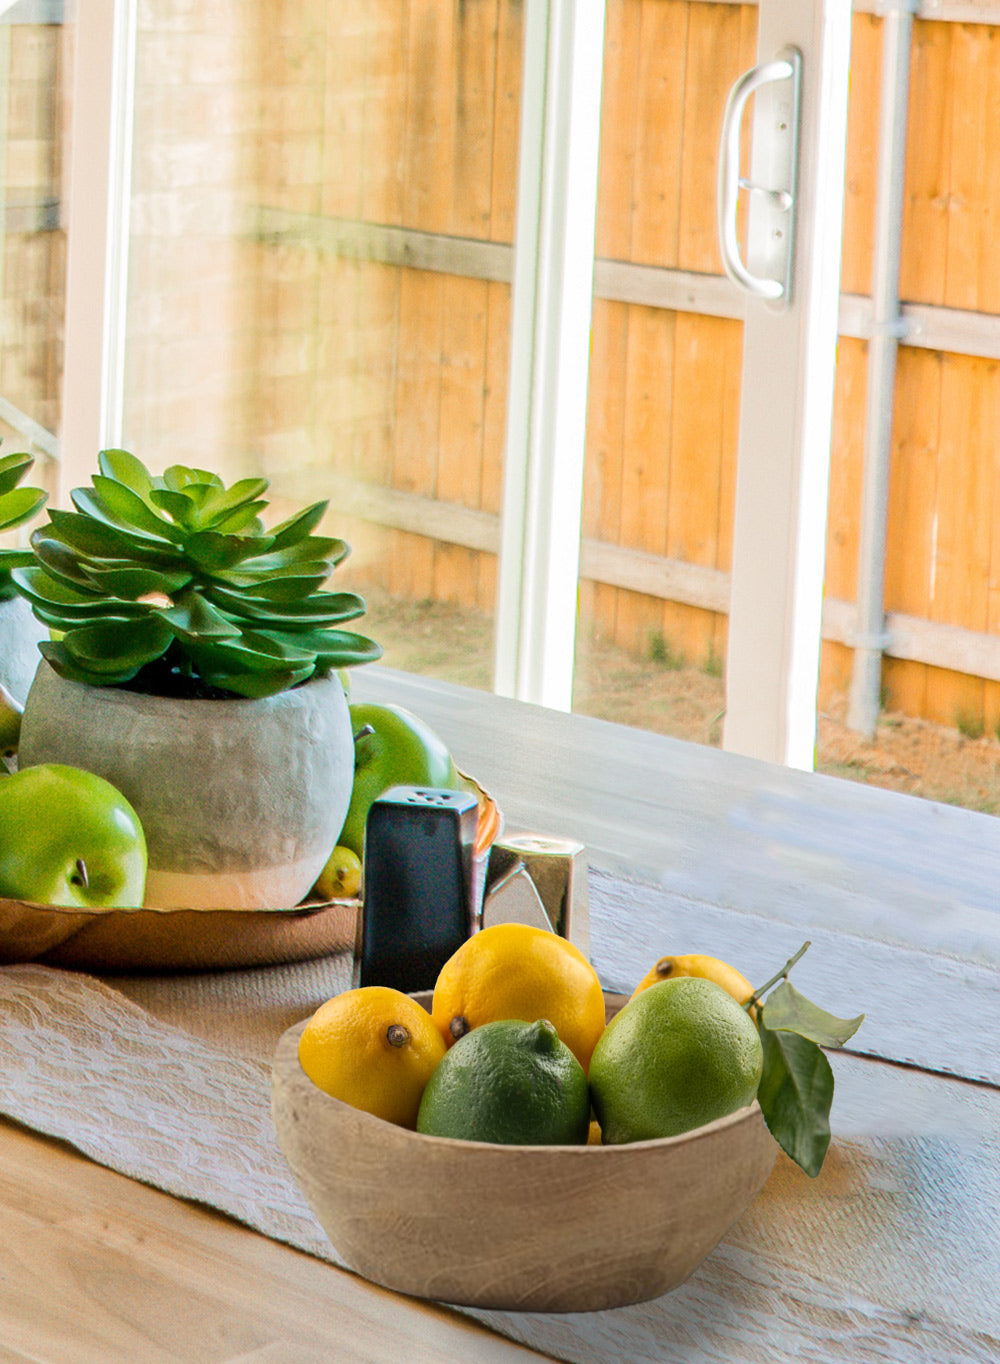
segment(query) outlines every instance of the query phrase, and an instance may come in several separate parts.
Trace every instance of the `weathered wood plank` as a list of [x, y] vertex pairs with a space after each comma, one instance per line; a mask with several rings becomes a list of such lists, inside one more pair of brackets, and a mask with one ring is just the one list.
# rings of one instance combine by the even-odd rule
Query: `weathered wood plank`
[[[689, 925], [678, 950], [701, 950], [699, 924], [714, 924], [711, 945], [723, 946], [731, 910], [759, 921], [746, 940], [746, 973], [771, 972], [807, 937], [824, 944], [802, 962], [802, 986], [828, 998], [834, 1012], [855, 1000], [871, 1014], [857, 1045], [939, 1070], [967, 1067], [967, 1072], [1000, 1085], [996, 1040], [1000, 1033], [1000, 822], [989, 816], [814, 774], [806, 774], [578, 715], [572, 717], [458, 688], [448, 687], [375, 667], [358, 676], [355, 685], [360, 697], [395, 698], [421, 715], [455, 747], [457, 759], [495, 794], [509, 826], [579, 838], [587, 845], [592, 865], [644, 878], [658, 888], [633, 924], [626, 906], [616, 922], [616, 954], [628, 943], [629, 971], [656, 959], [671, 923]], [[886, 976], [889, 949], [910, 954], [899, 986]], [[918, 1003], [906, 980], [920, 979]]]

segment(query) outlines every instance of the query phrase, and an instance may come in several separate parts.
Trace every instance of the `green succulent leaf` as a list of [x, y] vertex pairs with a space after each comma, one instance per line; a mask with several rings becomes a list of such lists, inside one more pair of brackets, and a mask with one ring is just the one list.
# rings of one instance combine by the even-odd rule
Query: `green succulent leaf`
[[312, 504], [281, 523], [272, 529], [273, 549], [280, 550], [303, 539], [313, 531], [323, 518], [328, 506], [328, 501], [323, 501]]
[[821, 1047], [840, 1047], [855, 1034], [865, 1019], [864, 1013], [848, 1020], [840, 1018], [820, 1008], [798, 991], [787, 979], [775, 988], [767, 997], [762, 1018], [770, 1031], [789, 1031], [810, 1039]]
[[318, 563], [325, 562], [327, 566], [327, 574], [331, 571], [344, 541], [329, 537], [307, 536], [302, 540], [275, 551], [263, 552], [245, 561], [242, 567], [245, 572], [264, 572], [306, 562]]
[[128, 565], [119, 561], [114, 563], [83, 565], [87, 578], [97, 591], [121, 599], [133, 601], [149, 594], [158, 593], [171, 597], [191, 583], [191, 572], [184, 569], [164, 570], [137, 565]]
[[186, 530], [196, 530], [199, 524], [199, 508], [196, 499], [190, 495], [188, 491], [175, 491], [155, 487], [150, 493], [150, 502], [154, 508], [165, 513], [176, 525]]
[[169, 563], [173, 561], [166, 546], [161, 549], [133, 540], [104, 523], [78, 513], [55, 509], [49, 509], [49, 522], [33, 533], [32, 543], [36, 544], [43, 539], [55, 539], [84, 555], [102, 558], [141, 558], [144, 563], [157, 562]]
[[114, 480], [133, 492], [147, 504], [153, 487], [153, 479], [141, 461], [128, 451], [113, 448], [100, 451], [98, 458], [98, 463], [101, 473], [106, 477]]
[[[156, 521], [159, 528], [155, 533], [140, 529], [134, 521], [118, 513], [95, 491], [87, 489], [73, 489], [70, 494], [71, 499], [80, 513], [123, 533], [130, 542], [158, 546], [167, 546], [178, 542], [183, 533], [169, 522], [160, 519], [137, 498], [134, 499], [145, 511], [148, 517]], [[120, 485], [110, 484], [108, 486], [117, 487], [122, 494], [128, 493]]]
[[120, 524], [127, 529], [136, 529], [143, 533], [176, 542], [182, 539], [182, 530], [159, 513], [139, 496], [124, 485], [101, 475], [95, 475], [92, 481], [95, 494], [111, 515], [118, 518]]
[[220, 488], [224, 486], [222, 479], [212, 471], [181, 465], [172, 465], [165, 470], [161, 480], [162, 486], [179, 491], [197, 485], [206, 485], [212, 488]]
[[138, 618], [146, 614], [149, 608], [142, 603], [117, 600], [103, 596], [85, 595], [75, 591], [67, 584], [54, 578], [44, 570], [34, 565], [17, 569], [11, 574], [18, 591], [29, 603], [36, 615], [43, 619], [41, 612], [47, 612], [44, 623], [51, 625], [55, 623], [50, 617], [56, 617], [60, 628], [70, 628], [73, 624], [112, 616]]
[[213, 518], [212, 529], [223, 534], [238, 534], [243, 531], [255, 536], [263, 536], [265, 527], [257, 513], [266, 510], [267, 502], [255, 501], [246, 504], [219, 518]]
[[0, 495], [0, 530], [11, 529], [31, 519], [44, 505], [47, 499], [47, 493], [43, 490], [28, 487], [14, 488]]
[[324, 671], [340, 667], [357, 666], [377, 662], [383, 655], [382, 645], [359, 633], [336, 630], [328, 630], [326, 634], [330, 642], [328, 648], [320, 654], [317, 650], [317, 662], [321, 664]]
[[316, 592], [326, 580], [330, 572], [329, 566], [325, 562], [315, 563], [306, 562], [258, 574], [242, 571], [225, 573], [219, 575], [230, 587], [245, 588], [252, 593], [255, 600], [262, 602], [293, 602], [301, 600]]
[[204, 525], [213, 525], [246, 506], [252, 504], [259, 508], [262, 504], [258, 501], [267, 490], [270, 484], [265, 478], [248, 478], [236, 482], [227, 489], [214, 490], [206, 497], [201, 510]]
[[46, 537], [43, 529], [32, 536], [32, 544], [38, 561], [51, 576], [83, 595], [88, 595], [89, 581], [83, 568], [80, 556], [61, 541]]
[[177, 637], [185, 641], [200, 642], [209, 639], [221, 640], [231, 638], [239, 638], [241, 634], [239, 627], [213, 605], [200, 593], [192, 591], [187, 593], [170, 608], [160, 608], [157, 613]]
[[0, 495], [17, 486], [27, 471], [34, 463], [33, 457], [25, 452], [19, 452], [0, 457]]
[[199, 567], [214, 573], [222, 572], [233, 567], [262, 548], [266, 548], [270, 543], [270, 537], [224, 535], [215, 530], [201, 530], [190, 536], [186, 542], [186, 551]]
[[757, 1097], [769, 1130], [787, 1155], [812, 1177], [819, 1175], [831, 1138], [829, 1118], [834, 1088], [834, 1078], [829, 1062], [820, 1047], [810, 1039], [794, 1032], [774, 1031], [758, 1023], [764, 1056], [763, 1071]]
[[231, 674], [240, 671], [263, 672], [308, 666], [309, 674], [314, 670], [315, 656], [311, 650], [299, 650], [287, 647], [281, 642], [251, 631], [242, 631], [235, 638], [217, 641], [200, 641], [189, 650], [203, 676], [206, 670]]
[[308, 679], [313, 673], [312, 665], [295, 669], [285, 669], [272, 672], [242, 673], [229, 674], [210, 672], [202, 674], [211, 685], [246, 698], [259, 699], [278, 694]]
[[161, 656], [169, 646], [173, 635], [170, 630], [155, 614], [147, 614], [143, 620], [108, 620], [76, 628], [66, 633], [61, 641], [66, 653], [75, 665], [101, 675], [130, 671], [134, 674], [144, 665]]
[[108, 686], [119, 685], [133, 679], [139, 671], [138, 667], [131, 668], [125, 667], [118, 671], [98, 672], [92, 668], [80, 665], [67, 651], [63, 641], [42, 641], [38, 644], [41, 653], [59, 675], [70, 680], [91, 685]]
[[312, 629], [355, 618], [364, 612], [364, 601], [354, 593], [314, 593], [306, 600], [275, 603], [248, 593], [242, 593], [213, 584], [206, 591], [212, 600], [224, 610], [269, 627], [277, 626], [283, 629]]

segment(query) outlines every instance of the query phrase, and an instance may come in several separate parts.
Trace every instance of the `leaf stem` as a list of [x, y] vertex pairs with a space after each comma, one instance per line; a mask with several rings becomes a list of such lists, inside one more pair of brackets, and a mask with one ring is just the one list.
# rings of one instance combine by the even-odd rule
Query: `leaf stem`
[[811, 945], [811, 940], [807, 940], [791, 958], [787, 960], [783, 967], [762, 986], [755, 989], [743, 1007], [749, 1012], [755, 1005], [762, 1003], [762, 998], [767, 991], [780, 980], [786, 978], [791, 969], [801, 958]]

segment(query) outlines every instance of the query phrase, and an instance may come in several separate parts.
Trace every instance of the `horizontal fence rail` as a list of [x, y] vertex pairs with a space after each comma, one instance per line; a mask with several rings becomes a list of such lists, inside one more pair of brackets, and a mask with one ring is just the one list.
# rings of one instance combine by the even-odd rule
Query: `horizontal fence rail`
[[[423, 535], [471, 550], [495, 554], [500, 550], [499, 517], [491, 513], [394, 489], [336, 477], [326, 483], [331, 498], [343, 513], [385, 528]], [[725, 615], [728, 611], [731, 579], [728, 572], [585, 537], [581, 542], [581, 578]], [[885, 654], [898, 659], [965, 673], [992, 681], [1000, 681], [1000, 637], [900, 613], [887, 613]], [[851, 647], [856, 643], [854, 604], [829, 597], [823, 604], [823, 639]]]
[[[298, 213], [262, 207], [255, 212], [251, 235], [262, 242], [299, 246], [354, 259], [495, 282], [510, 283], [513, 269], [513, 248], [507, 244]], [[594, 269], [594, 295], [606, 300], [739, 320], [746, 313], [742, 297], [725, 276], [597, 258]], [[1000, 360], [1000, 315], [933, 305], [903, 303], [901, 341], [903, 345]], [[872, 334], [872, 299], [861, 295], [845, 294], [841, 296], [839, 329], [842, 336], [866, 341]]]

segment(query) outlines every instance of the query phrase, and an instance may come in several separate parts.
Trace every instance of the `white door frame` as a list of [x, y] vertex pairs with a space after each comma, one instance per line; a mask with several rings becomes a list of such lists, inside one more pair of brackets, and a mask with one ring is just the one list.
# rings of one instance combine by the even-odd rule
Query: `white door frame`
[[[723, 748], [807, 770], [814, 764], [841, 249], [852, 0], [759, 0], [758, 61], [767, 62], [790, 44], [801, 53], [802, 73], [795, 249], [790, 304], [785, 310], [758, 298], [747, 297], [732, 563]], [[751, 182], [766, 174], [766, 100], [761, 100], [752, 132]], [[758, 235], [763, 199], [751, 193], [747, 263], [753, 274], [767, 252]]]

